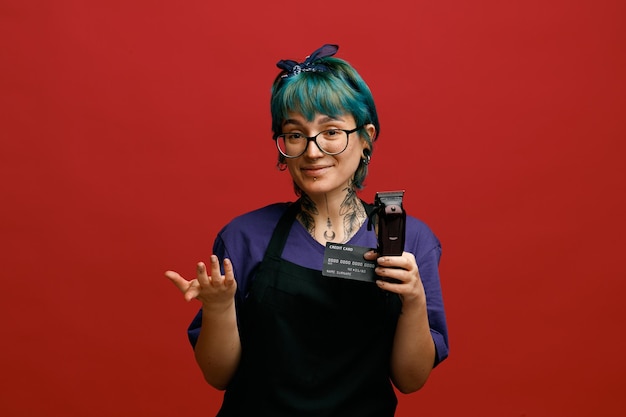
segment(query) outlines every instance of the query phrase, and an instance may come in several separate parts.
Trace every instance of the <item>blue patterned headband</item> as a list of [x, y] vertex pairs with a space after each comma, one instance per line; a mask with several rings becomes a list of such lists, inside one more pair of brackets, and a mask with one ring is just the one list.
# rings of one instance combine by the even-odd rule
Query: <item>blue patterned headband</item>
[[302, 72], [321, 72], [328, 71], [328, 67], [322, 63], [317, 62], [319, 59], [335, 55], [338, 49], [338, 45], [326, 44], [321, 47], [305, 58], [305, 60], [301, 63], [291, 60], [281, 60], [277, 63], [277, 67], [288, 72], [280, 77], [284, 78], [294, 76], [299, 74]]

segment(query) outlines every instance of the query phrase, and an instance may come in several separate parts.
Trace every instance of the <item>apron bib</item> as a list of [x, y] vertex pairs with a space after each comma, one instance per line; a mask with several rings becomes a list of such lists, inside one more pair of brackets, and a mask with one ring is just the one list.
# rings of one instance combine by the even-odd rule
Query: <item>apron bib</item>
[[321, 276], [321, 271], [302, 267], [280, 258], [291, 228], [299, 209], [299, 201], [289, 207], [276, 226], [264, 258], [250, 286], [248, 296], [239, 308], [239, 320], [242, 354], [237, 372], [226, 391], [219, 417], [269, 416], [273, 417], [338, 416], [379, 417], [394, 416], [397, 401], [389, 378], [390, 372], [389, 366], [392, 344], [401, 304], [397, 295], [385, 292], [372, 283]]

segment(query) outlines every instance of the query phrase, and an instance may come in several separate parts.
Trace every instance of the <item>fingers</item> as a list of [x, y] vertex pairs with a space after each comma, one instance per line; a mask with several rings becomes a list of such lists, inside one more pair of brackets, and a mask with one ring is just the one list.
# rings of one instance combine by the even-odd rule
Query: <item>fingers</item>
[[382, 280], [378, 280], [378, 285], [383, 287], [390, 283], [397, 284], [405, 283], [411, 280], [411, 276], [417, 271], [417, 267], [413, 253], [405, 252], [400, 256], [381, 256], [374, 250], [369, 250], [363, 254], [364, 259], [371, 261], [376, 260], [377, 266], [375, 270], [377, 275], [386, 279], [386, 281]]
[[374, 250], [368, 250], [364, 255], [364, 259], [369, 260], [371, 261], [376, 259], [378, 257], [378, 253]]
[[211, 255], [210, 259], [211, 277], [210, 281], [212, 286], [222, 285], [224, 279], [221, 273], [218, 256], [214, 255]]
[[199, 285], [197, 280], [188, 281], [179, 274], [173, 271], [166, 271], [165, 276], [172, 281], [175, 285], [184, 295], [185, 300], [189, 301], [196, 297], [199, 293]]
[[177, 288], [182, 292], [185, 293], [189, 286], [189, 281], [186, 280], [180, 275], [174, 271], [169, 271], [169, 270], [165, 272], [165, 276], [172, 281]]
[[406, 300], [424, 300], [424, 291], [420, 276], [418, 267], [414, 255], [405, 251], [402, 256], [386, 256], [378, 258], [376, 270], [376, 274], [382, 278], [376, 281], [377, 285], [382, 289], [399, 294], [403, 303], [411, 302]]
[[224, 273], [225, 271], [224, 280], [224, 285], [228, 287], [229, 287], [235, 284], [235, 280], [233, 267], [231, 262], [229, 259], [225, 259], [223, 264], [224, 266]]
[[[166, 271], [165, 276], [172, 281], [179, 290], [184, 294], [184, 298], [188, 301], [197, 298], [203, 301], [221, 293], [234, 293], [236, 287], [233, 266], [230, 260], [224, 259], [224, 275], [221, 274], [218, 256], [212, 255], [210, 259], [209, 269], [203, 262], [198, 262], [196, 266], [196, 279], [189, 281], [185, 279], [179, 274], [174, 271]], [[223, 292], [226, 288], [229, 292]]]
[[187, 291], [184, 294], [184, 299], [188, 302], [189, 302], [194, 299], [197, 298], [200, 293], [200, 285], [197, 280], [192, 280], [194, 281], [191, 281]]
[[379, 256], [375, 250], [370, 250], [364, 253], [364, 259], [369, 260], [376, 260], [379, 265], [383, 266], [406, 269], [411, 269], [411, 266], [415, 265], [415, 259], [413, 254], [409, 252], [405, 252], [400, 256]]
[[196, 297], [199, 293], [199, 285], [197, 280], [188, 281], [179, 274], [174, 271], [166, 271], [165, 276], [172, 281], [175, 285], [184, 295], [185, 300], [189, 301]]
[[379, 257], [377, 260], [378, 265], [382, 267], [395, 268], [400, 268], [408, 271], [417, 270], [417, 266], [414, 255], [408, 252], [403, 252], [402, 256], [387, 256]]
[[212, 255], [210, 259], [211, 267], [211, 274], [209, 278], [211, 286], [216, 287], [222, 285], [228, 287], [234, 284], [235, 281], [232, 263], [229, 259], [225, 259], [223, 263], [224, 271], [224, 275], [221, 274], [220, 266], [218, 256]]
[[202, 262], [198, 262], [197, 265], [196, 277], [200, 285], [209, 285], [210, 281], [210, 278], [207, 272], [207, 270], [206, 265]]
[[[404, 252], [402, 256], [388, 256], [380, 257], [376, 260], [378, 265], [375, 270], [377, 275], [398, 284], [406, 283], [410, 283], [416, 279], [419, 279], [419, 274], [417, 265], [413, 254], [406, 252]], [[388, 282], [382, 282], [378, 284], [385, 287]]]

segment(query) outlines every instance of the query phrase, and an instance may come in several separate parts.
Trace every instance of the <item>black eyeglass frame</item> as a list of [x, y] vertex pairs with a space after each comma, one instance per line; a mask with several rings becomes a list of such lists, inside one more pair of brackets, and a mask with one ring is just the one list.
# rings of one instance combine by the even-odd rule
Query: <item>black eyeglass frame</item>
[[[294, 156], [285, 154], [280, 148], [278, 140], [281, 137], [285, 137], [288, 133], [279, 134], [274, 137], [275, 144], [281, 155], [287, 158], [293, 159], [301, 156], [305, 153], [308, 148], [310, 142], [313, 141], [319, 150], [323, 153], [327, 155], [334, 156], [340, 154], [346, 150], [349, 142], [349, 135], [356, 132], [364, 127], [364, 125], [350, 130], [344, 129], [327, 129], [317, 133], [316, 135], [309, 137], [302, 135], [302, 138], [307, 140], [306, 144], [301, 153]], [[319, 135], [329, 131], [342, 131], [346, 133], [347, 140], [344, 147], [341, 151], [335, 152], [328, 152], [321, 148], [316, 139]]]

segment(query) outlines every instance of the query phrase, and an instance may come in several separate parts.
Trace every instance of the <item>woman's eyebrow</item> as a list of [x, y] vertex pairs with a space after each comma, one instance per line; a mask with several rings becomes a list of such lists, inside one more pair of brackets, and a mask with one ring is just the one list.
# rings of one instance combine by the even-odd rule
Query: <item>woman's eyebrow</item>
[[[314, 123], [319, 124], [324, 124], [334, 122], [344, 122], [344, 119], [340, 117], [336, 117], [325, 115], [324, 115], [314, 121]], [[303, 123], [295, 119], [285, 119], [282, 124], [282, 126], [290, 125], [303, 126]]]
[[285, 119], [282, 124], [283, 126], [288, 125], [294, 125], [301, 126], [302, 124], [298, 121], [294, 119]]
[[324, 116], [317, 120], [317, 123], [323, 124], [326, 123], [340, 121], [338, 122], [343, 122], [344, 120], [343, 118], [339, 117], [335, 117], [324, 115], [326, 116]]

